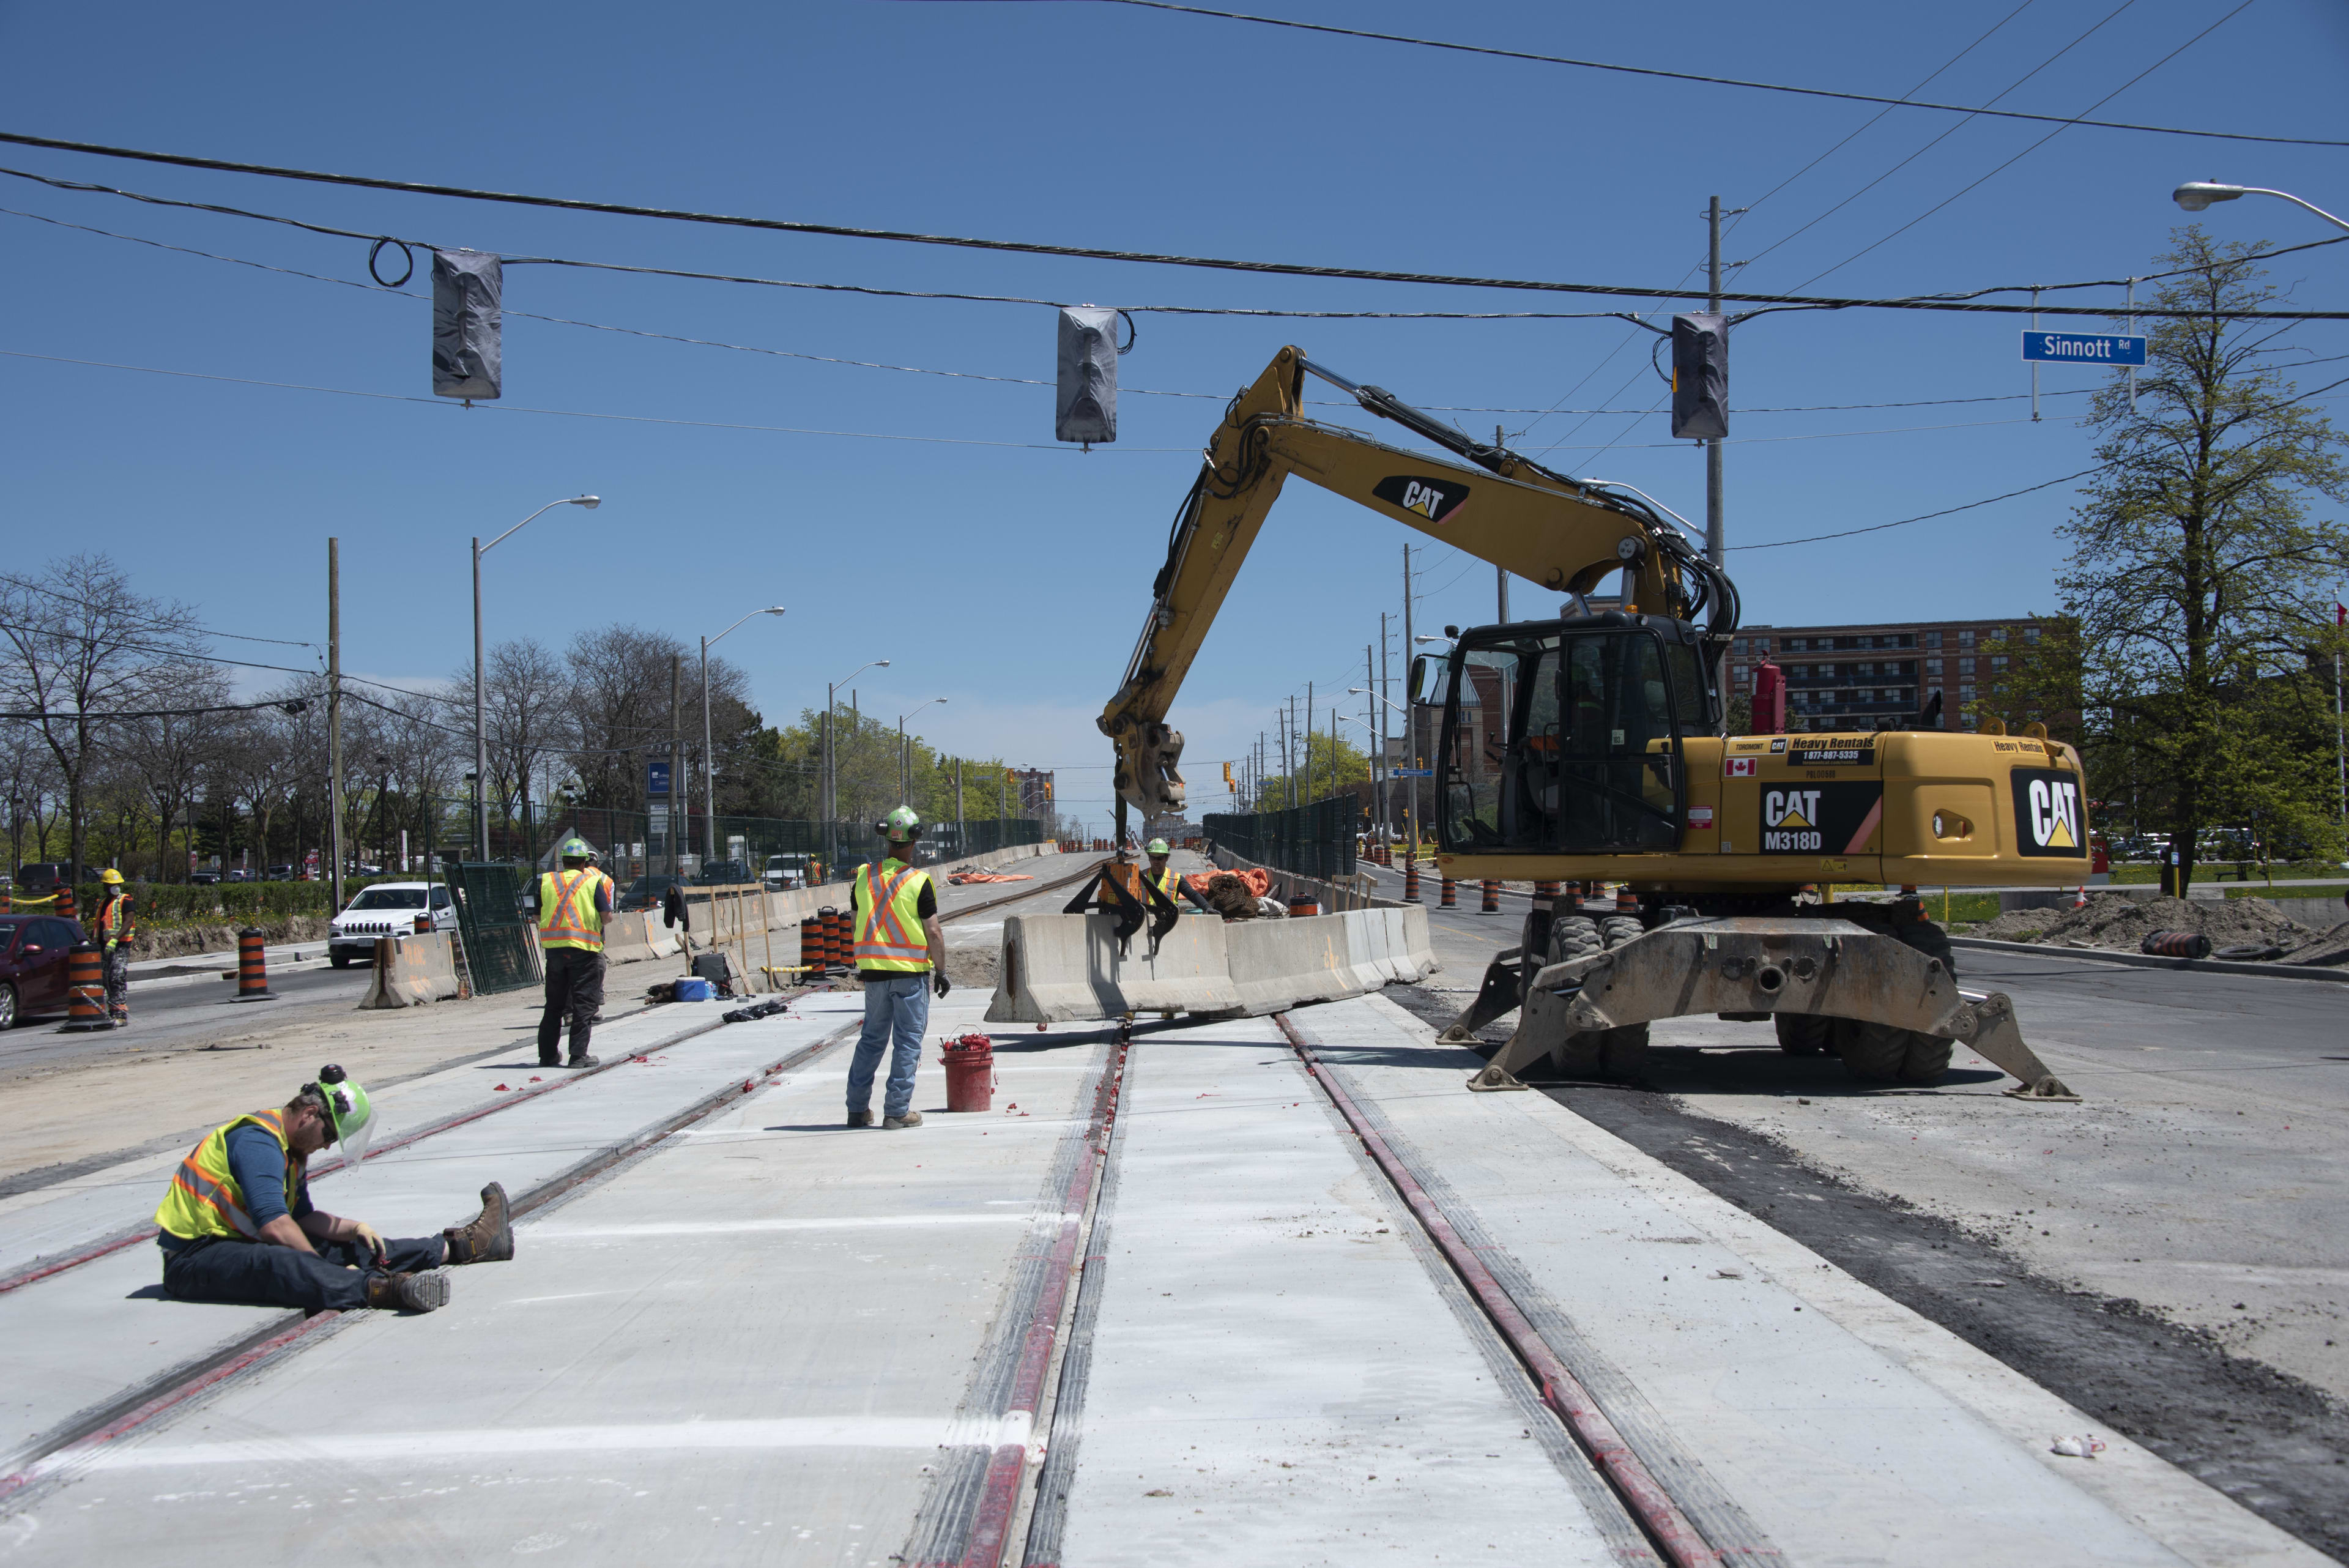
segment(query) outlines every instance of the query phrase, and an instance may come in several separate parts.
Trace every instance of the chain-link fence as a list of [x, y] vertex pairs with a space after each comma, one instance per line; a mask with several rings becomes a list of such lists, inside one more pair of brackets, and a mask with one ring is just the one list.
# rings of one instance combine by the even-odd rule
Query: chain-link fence
[[536, 944], [530, 934], [531, 919], [523, 904], [523, 870], [512, 863], [464, 863], [457, 867], [450, 881], [460, 919], [460, 930], [473, 992], [486, 994], [525, 989], [541, 981]]
[[1255, 864], [1330, 881], [1351, 874], [1355, 867], [1358, 803], [1352, 796], [1339, 796], [1285, 810], [1253, 814], [1208, 814], [1202, 816], [1203, 831], [1210, 844]]

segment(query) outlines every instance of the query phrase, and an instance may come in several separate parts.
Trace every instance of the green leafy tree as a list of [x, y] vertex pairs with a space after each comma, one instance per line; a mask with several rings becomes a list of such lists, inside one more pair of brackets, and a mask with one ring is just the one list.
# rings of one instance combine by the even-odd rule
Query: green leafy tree
[[2333, 587], [2349, 557], [2349, 531], [2320, 506], [2349, 498], [2340, 436], [2284, 374], [2297, 350], [2276, 324], [2230, 318], [2275, 299], [2250, 245], [2218, 243], [2194, 225], [2178, 231], [2156, 306], [2188, 315], [2161, 319], [2151, 333], [2134, 406], [2121, 378], [2098, 392], [2085, 421], [2098, 432], [2101, 472], [2064, 531], [2071, 548], [2057, 590], [2079, 630], [2084, 740], [2160, 806], [2189, 878], [2200, 833], [2264, 804], [2268, 821], [2289, 821], [2336, 855], [2340, 839], [2309, 758], [2289, 754], [2295, 740], [2328, 726]]

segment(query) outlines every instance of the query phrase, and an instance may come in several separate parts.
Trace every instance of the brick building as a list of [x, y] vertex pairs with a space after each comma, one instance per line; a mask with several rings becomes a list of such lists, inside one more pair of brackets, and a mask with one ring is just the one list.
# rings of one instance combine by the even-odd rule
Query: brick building
[[2006, 619], [1800, 627], [1752, 626], [1733, 641], [1730, 657], [1732, 697], [1751, 697], [1753, 666], [1766, 656], [1786, 675], [1788, 726], [1791, 731], [1872, 729], [1878, 719], [1917, 713], [1935, 690], [1943, 693], [1942, 728], [1972, 727], [1964, 711], [1967, 704], [1986, 698], [2008, 656], [1984, 648], [2005, 632], [2035, 643], [2041, 625], [2033, 617]]

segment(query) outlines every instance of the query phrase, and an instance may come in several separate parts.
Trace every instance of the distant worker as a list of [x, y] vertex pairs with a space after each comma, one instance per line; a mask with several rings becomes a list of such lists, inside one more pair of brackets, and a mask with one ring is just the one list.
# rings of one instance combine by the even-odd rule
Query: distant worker
[[572, 835], [557, 849], [563, 870], [542, 874], [538, 892], [537, 928], [545, 967], [544, 1006], [537, 1033], [539, 1064], [549, 1067], [564, 1064], [558, 1056], [566, 1015], [569, 1022], [569, 1068], [580, 1069], [599, 1064], [587, 1049], [605, 994], [604, 926], [614, 911], [614, 883], [593, 864], [595, 852], [583, 839]]
[[1170, 868], [1171, 847], [1164, 838], [1154, 838], [1147, 844], [1148, 867], [1143, 877], [1148, 886], [1168, 903], [1173, 905], [1178, 894], [1188, 898], [1202, 910], [1214, 912], [1213, 906], [1179, 873]]
[[497, 1182], [481, 1189], [482, 1211], [469, 1223], [424, 1239], [387, 1240], [364, 1221], [333, 1216], [313, 1207], [306, 1184], [306, 1160], [326, 1147], [340, 1143], [347, 1168], [361, 1160], [377, 1127], [367, 1093], [330, 1064], [283, 1106], [241, 1116], [209, 1133], [181, 1163], [156, 1213], [166, 1293], [179, 1301], [333, 1311], [369, 1308], [431, 1312], [450, 1299], [444, 1265], [511, 1260], [514, 1251], [506, 1195]]
[[902, 805], [877, 826], [888, 843], [884, 859], [861, 867], [851, 887], [854, 959], [864, 988], [864, 1018], [846, 1083], [847, 1127], [872, 1127], [871, 1091], [885, 1045], [892, 1051], [885, 1091], [882, 1127], [898, 1129], [921, 1126], [922, 1116], [911, 1106], [932, 989], [942, 999], [951, 988], [945, 971], [945, 943], [937, 918], [937, 899], [930, 876], [912, 865], [921, 825], [916, 813]]
[[136, 935], [135, 910], [121, 873], [111, 867], [100, 871], [101, 898], [90, 922], [96, 942], [102, 950], [103, 981], [109, 1019], [115, 1027], [128, 1027], [127, 989], [130, 946]]

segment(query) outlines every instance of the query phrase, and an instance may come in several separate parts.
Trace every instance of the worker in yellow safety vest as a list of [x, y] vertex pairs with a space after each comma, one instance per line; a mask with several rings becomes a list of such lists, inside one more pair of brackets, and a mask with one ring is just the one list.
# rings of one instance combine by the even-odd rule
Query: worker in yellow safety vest
[[131, 943], [137, 933], [134, 908], [120, 871], [112, 867], [100, 870], [101, 899], [90, 921], [95, 939], [102, 952], [102, 975], [109, 1018], [114, 1027], [128, 1027], [127, 984]]
[[877, 827], [888, 844], [884, 858], [860, 867], [851, 887], [854, 961], [864, 987], [864, 1020], [847, 1080], [847, 1126], [872, 1127], [871, 1092], [885, 1046], [891, 1048], [891, 1066], [885, 1088], [883, 1127], [890, 1130], [917, 1127], [923, 1120], [911, 1103], [932, 990], [941, 999], [949, 992], [936, 891], [929, 875], [913, 865], [921, 824], [916, 812], [901, 805]]
[[429, 1312], [450, 1299], [444, 1265], [511, 1260], [513, 1243], [505, 1190], [494, 1182], [481, 1189], [482, 1210], [471, 1222], [424, 1239], [386, 1239], [364, 1221], [330, 1215], [311, 1205], [306, 1179], [307, 1159], [328, 1146], [339, 1144], [346, 1167], [362, 1161], [378, 1127], [365, 1088], [331, 1064], [285, 1105], [238, 1116], [210, 1132], [178, 1166], [155, 1216], [166, 1293], [181, 1301], [333, 1311], [371, 1308]]
[[562, 869], [543, 874], [538, 886], [537, 930], [544, 962], [544, 1005], [537, 1033], [539, 1064], [551, 1067], [563, 1064], [558, 1056], [566, 1017], [569, 1024], [569, 1068], [588, 1068], [599, 1064], [587, 1049], [605, 994], [604, 927], [614, 911], [614, 883], [594, 865], [595, 852], [583, 839], [572, 835], [557, 849]]

